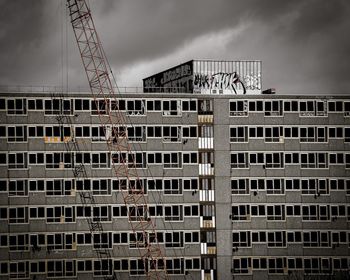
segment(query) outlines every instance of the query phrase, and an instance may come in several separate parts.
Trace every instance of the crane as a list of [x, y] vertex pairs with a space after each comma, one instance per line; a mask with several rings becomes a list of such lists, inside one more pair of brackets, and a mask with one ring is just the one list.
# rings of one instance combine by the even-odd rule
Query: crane
[[[147, 197], [145, 195], [143, 183], [138, 174], [136, 168], [132, 148], [128, 140], [126, 129], [120, 129], [125, 126], [125, 118], [119, 110], [117, 95], [112, 83], [113, 79], [111, 69], [103, 49], [95, 27], [89, 6], [85, 0], [67, 0], [67, 5], [69, 10], [69, 14], [75, 37], [89, 85], [94, 100], [100, 123], [103, 128], [105, 133], [108, 150], [112, 158], [112, 164], [115, 175], [119, 178], [126, 178], [135, 180], [135, 184], [131, 184], [126, 188], [120, 190], [122, 194], [124, 202], [128, 210], [128, 217], [129, 223], [134, 235], [140, 256], [143, 262], [146, 275], [148, 279], [168, 279], [165, 257], [157, 239], [155, 222], [149, 218]], [[110, 110], [109, 100], [113, 101], [113, 110]], [[146, 241], [151, 239], [151, 242]]]

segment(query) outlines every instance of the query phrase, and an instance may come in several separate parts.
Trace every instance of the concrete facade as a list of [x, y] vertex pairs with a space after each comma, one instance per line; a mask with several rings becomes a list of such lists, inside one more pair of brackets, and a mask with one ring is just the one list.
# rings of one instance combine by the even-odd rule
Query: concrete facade
[[[315, 279], [327, 279], [331, 276], [335, 279], [349, 278], [350, 217], [350, 98], [346, 96], [222, 95], [136, 93], [120, 95], [120, 107], [126, 119], [129, 138], [137, 155], [138, 174], [143, 180], [151, 216], [156, 223], [160, 243], [165, 251], [168, 273], [171, 278], [194, 279]], [[121, 190], [126, 183], [124, 178], [116, 178], [97, 114], [92, 112], [94, 101], [88, 93], [70, 93], [62, 100], [45, 93], [0, 93], [0, 279], [39, 279], [54, 278], [83, 279], [102, 278], [115, 272], [119, 279], [146, 278], [127, 218]], [[104, 235], [91, 234], [86, 220], [87, 216], [99, 219], [103, 225]], [[83, 160], [89, 181], [76, 180], [73, 173], [74, 165]], [[78, 193], [86, 190], [93, 192], [96, 204], [83, 207]], [[101, 262], [96, 259], [95, 246], [106, 248], [111, 252], [111, 259]], [[56, 115], [67, 114], [72, 122], [71, 127], [60, 127]], [[64, 141], [77, 141], [81, 152], [66, 152]]]

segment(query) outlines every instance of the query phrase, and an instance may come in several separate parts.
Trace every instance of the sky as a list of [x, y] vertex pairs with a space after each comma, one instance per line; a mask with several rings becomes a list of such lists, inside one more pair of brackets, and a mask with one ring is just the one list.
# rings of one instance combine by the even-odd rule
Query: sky
[[[262, 77], [263, 89], [274, 87], [278, 93], [291, 94], [300, 94], [326, 93], [331, 94], [346, 93], [350, 94], [350, 0], [168, 0], [89, 0], [94, 21], [100, 38], [117, 81], [118, 86], [142, 86], [142, 79], [166, 69], [192, 59], [237, 60], [262, 60]], [[65, 0], [0, 0], [0, 86], [62, 86], [71, 88], [84, 87], [88, 85], [67, 13]]]

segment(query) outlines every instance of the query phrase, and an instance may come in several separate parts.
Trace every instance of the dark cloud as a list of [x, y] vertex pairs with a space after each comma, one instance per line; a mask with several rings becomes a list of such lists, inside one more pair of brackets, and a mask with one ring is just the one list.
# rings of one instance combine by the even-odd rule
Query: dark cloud
[[[350, 4], [349, 0], [296, 0], [292, 1], [270, 0], [265, 1], [253, 0], [238, 1], [230, 0], [176, 0], [171, 1], [157, 0], [90, 0], [96, 26], [110, 62], [119, 76], [125, 77], [125, 71], [139, 68], [146, 72], [156, 70], [146, 67], [156, 61], [163, 67], [170, 67], [172, 63], [183, 62], [193, 54], [212, 59], [263, 59], [264, 86], [275, 86], [283, 92], [323, 91], [336, 92], [349, 92], [350, 82], [346, 74], [350, 72], [350, 67], [347, 62], [350, 58], [350, 39], [347, 33], [350, 26], [349, 8]], [[70, 25], [66, 35], [63, 13], [64, 0], [18, 0], [0, 1], [0, 84], [21, 84], [25, 83], [44, 84], [62, 82], [62, 72], [68, 71], [70, 85], [85, 85], [86, 81]], [[224, 42], [209, 42], [205, 39], [227, 31], [233, 34]], [[131, 85], [140, 85], [140, 78], [151, 73], [141, 73]], [[67, 70], [62, 70], [63, 60], [69, 61]], [[220, 53], [213, 51], [217, 47]]]

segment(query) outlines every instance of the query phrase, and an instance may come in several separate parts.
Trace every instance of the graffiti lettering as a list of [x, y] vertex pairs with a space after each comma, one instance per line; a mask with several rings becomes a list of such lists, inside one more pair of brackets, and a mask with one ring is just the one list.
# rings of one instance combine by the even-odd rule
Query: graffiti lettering
[[192, 66], [188, 65], [184, 64], [186, 65], [182, 65], [172, 70], [167, 71], [163, 73], [163, 77], [161, 80], [161, 84], [165, 84], [169, 82], [183, 77], [188, 76], [192, 74], [191, 67]]
[[194, 86], [199, 89], [217, 90], [229, 90], [237, 94], [237, 90], [242, 90], [244, 95], [245, 93], [246, 95], [246, 88], [243, 82], [240, 78], [237, 72], [229, 73], [224, 73], [220, 72], [212, 75], [208, 74], [196, 74], [195, 77], [194, 82]]

